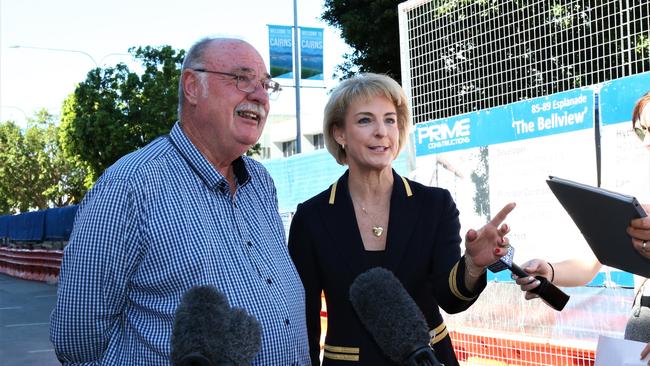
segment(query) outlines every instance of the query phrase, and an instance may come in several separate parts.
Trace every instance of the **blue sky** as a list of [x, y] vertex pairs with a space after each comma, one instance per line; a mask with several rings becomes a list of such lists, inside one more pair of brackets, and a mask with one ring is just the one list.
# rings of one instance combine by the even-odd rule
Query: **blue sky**
[[[23, 125], [26, 115], [30, 117], [42, 107], [57, 115], [64, 99], [96, 64], [92, 61], [110, 66], [123, 61], [133, 69], [138, 68], [126, 54], [129, 47], [170, 45], [175, 48], [188, 49], [195, 40], [207, 35], [233, 36], [246, 39], [257, 48], [268, 63], [268, 24], [293, 25], [293, 0], [240, 0], [236, 1], [202, 0], [171, 1], [167, 0], [113, 0], [107, 1], [85, 0], [0, 0], [0, 121], [11, 119]], [[324, 81], [319, 84], [327, 89], [336, 84], [331, 78], [334, 69], [348, 48], [337, 31], [319, 20], [323, 0], [298, 0], [298, 26], [324, 28]], [[83, 51], [89, 55], [73, 52], [49, 51], [25, 48], [11, 48], [15, 45]], [[294, 94], [292, 88], [282, 94]], [[288, 103], [288, 96], [283, 98]]]

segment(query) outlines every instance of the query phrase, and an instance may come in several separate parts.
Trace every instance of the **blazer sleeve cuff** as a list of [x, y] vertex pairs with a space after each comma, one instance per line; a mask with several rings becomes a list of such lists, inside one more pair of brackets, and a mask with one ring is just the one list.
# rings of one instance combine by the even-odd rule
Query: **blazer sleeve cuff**
[[487, 273], [482, 274], [478, 281], [477, 285], [474, 291], [468, 290], [465, 281], [465, 273], [466, 269], [464, 255], [454, 266], [450, 272], [449, 277], [449, 287], [452, 294], [459, 299], [465, 301], [474, 301], [487, 285]]

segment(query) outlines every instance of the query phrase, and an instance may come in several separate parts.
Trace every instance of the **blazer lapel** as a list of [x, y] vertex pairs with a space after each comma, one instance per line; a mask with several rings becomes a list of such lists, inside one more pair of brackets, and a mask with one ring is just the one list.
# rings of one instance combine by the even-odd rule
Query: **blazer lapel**
[[330, 194], [327, 201], [322, 203], [322, 217], [331, 242], [326, 244], [332, 247], [332, 252], [337, 254], [341, 263], [345, 263], [351, 276], [355, 276], [360, 267], [359, 264], [363, 259], [362, 255], [363, 247], [362, 241], [348, 188], [348, 177], [349, 173], [348, 171], [338, 179], [335, 187], [330, 187]]
[[[323, 221], [331, 242], [325, 244], [330, 245], [340, 260], [347, 268], [352, 279], [356, 275], [363, 262], [363, 245], [348, 188], [348, 170], [336, 183], [335, 192], [331, 186], [328, 200], [321, 205]], [[420, 205], [406, 180], [393, 171], [394, 182], [391, 198], [386, 248], [386, 268], [396, 273], [402, 261], [409, 242], [414, 233], [414, 229], [421, 209]]]
[[389, 219], [388, 232], [386, 247], [386, 267], [395, 273], [397, 273], [409, 243], [414, 233], [414, 229], [420, 212], [421, 206], [418, 202], [418, 198], [414, 196], [408, 181], [393, 171], [394, 180], [391, 198]]

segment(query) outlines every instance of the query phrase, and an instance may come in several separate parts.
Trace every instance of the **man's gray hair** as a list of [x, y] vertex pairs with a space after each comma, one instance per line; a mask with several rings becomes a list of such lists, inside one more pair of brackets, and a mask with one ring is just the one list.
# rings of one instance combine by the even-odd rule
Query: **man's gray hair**
[[[182, 112], [182, 108], [185, 99], [183, 87], [182, 76], [183, 71], [187, 69], [199, 69], [205, 67], [204, 61], [205, 52], [210, 44], [220, 38], [212, 37], [205, 37], [196, 42], [188, 51], [184, 59], [181, 69], [181, 74], [179, 78], [178, 100], [178, 119], [180, 120]], [[205, 75], [201, 74], [200, 79], [205, 91], [207, 92], [207, 80]]]

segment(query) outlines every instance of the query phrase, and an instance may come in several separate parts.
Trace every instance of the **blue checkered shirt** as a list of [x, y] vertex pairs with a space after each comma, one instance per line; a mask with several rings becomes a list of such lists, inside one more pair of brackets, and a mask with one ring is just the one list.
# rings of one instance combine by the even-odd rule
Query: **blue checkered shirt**
[[258, 319], [262, 327], [262, 345], [253, 365], [309, 365], [305, 319], [304, 290], [288, 253], [283, 226], [278, 211], [276, 191], [273, 181], [261, 164], [244, 156], [234, 162], [237, 181], [236, 194], [230, 195], [227, 182], [200, 153], [185, 135], [177, 122], [171, 133], [122, 158], [106, 171], [87, 194], [79, 208], [70, 241], [65, 250], [59, 281], [57, 304], [51, 316], [50, 336], [58, 358], [68, 365], [169, 365], [170, 341], [175, 311], [184, 293], [194, 285], [214, 285], [228, 297], [231, 306], [244, 308]]

